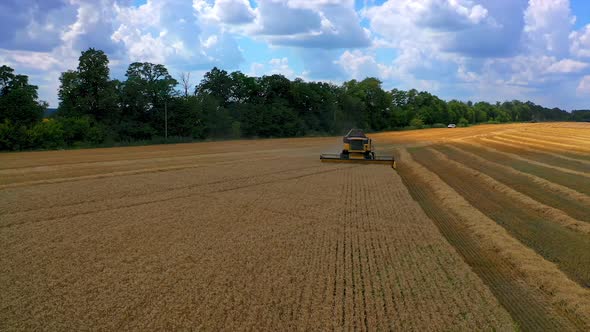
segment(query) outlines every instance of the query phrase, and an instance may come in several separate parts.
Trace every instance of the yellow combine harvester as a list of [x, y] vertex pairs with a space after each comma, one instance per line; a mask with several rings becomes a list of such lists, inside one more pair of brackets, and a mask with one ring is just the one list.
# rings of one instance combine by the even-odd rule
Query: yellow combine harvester
[[386, 164], [391, 165], [392, 168], [396, 169], [396, 163], [393, 157], [376, 157], [374, 150], [374, 146], [371, 139], [366, 136], [362, 130], [356, 129], [351, 129], [346, 136], [343, 137], [344, 148], [340, 154], [321, 154], [319, 159], [323, 162], [350, 162], [376, 164]]

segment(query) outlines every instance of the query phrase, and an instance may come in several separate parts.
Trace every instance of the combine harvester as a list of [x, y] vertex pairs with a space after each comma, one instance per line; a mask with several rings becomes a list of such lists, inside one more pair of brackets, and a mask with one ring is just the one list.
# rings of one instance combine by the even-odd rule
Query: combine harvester
[[351, 129], [346, 136], [343, 137], [344, 148], [340, 154], [321, 154], [319, 159], [323, 162], [342, 162], [355, 163], [378, 164], [384, 164], [391, 165], [392, 168], [396, 169], [396, 163], [394, 157], [376, 157], [374, 150], [374, 146], [371, 139], [366, 136], [362, 130], [358, 129]]

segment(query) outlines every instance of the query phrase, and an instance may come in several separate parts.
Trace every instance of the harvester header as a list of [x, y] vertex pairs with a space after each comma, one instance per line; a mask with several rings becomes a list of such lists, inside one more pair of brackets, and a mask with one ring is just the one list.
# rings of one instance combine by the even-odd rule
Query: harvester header
[[356, 163], [379, 164], [388, 164], [393, 168], [397, 167], [393, 156], [390, 157], [386, 156], [376, 156], [374, 149], [374, 145], [371, 139], [365, 135], [363, 131], [359, 129], [351, 129], [343, 138], [343, 149], [340, 154], [321, 154], [319, 159], [323, 162], [341, 162]]

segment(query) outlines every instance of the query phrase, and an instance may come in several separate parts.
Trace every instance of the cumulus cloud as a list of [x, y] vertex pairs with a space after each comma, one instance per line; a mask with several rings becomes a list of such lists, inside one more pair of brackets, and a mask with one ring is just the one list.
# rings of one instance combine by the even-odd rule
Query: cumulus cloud
[[17, 66], [39, 71], [45, 71], [50, 70], [54, 68], [59, 67], [60, 61], [50, 54], [42, 52], [20, 51], [12, 51], [0, 50], [0, 59], [2, 63], [6, 63]]
[[397, 1], [389, 0], [379, 6], [372, 7], [365, 10], [365, 17], [369, 20], [372, 30], [396, 47], [401, 48], [403, 44], [411, 43], [422, 48], [428, 48], [432, 51], [442, 51], [458, 53], [462, 55], [482, 57], [491, 56], [504, 56], [515, 53], [518, 47], [522, 25], [522, 10], [524, 5], [522, 1], [499, 2], [495, 1], [483, 1], [479, 4], [466, 0], [403, 0]]
[[[389, 0], [380, 5], [366, 8], [364, 14], [375, 37], [374, 48], [393, 49], [396, 54], [391, 63], [380, 63], [390, 70], [378, 67], [379, 63], [369, 54], [358, 55], [348, 70], [349, 75], [353, 75], [364, 65], [368, 71], [378, 72], [384, 78], [388, 72], [392, 80], [399, 78], [410, 81], [435, 77], [443, 89], [448, 88], [468, 94], [474, 93], [489, 96], [496, 93], [499, 99], [517, 92], [522, 94], [521, 98], [534, 95], [539, 101], [541, 93], [554, 84], [553, 91], [560, 90], [559, 99], [567, 94], [566, 83], [588, 73], [590, 65], [582, 58], [589, 54], [590, 26], [575, 32], [571, 32], [575, 20], [568, 0], [524, 0], [506, 1], [484, 0], [475, 1], [463, 0]], [[489, 91], [484, 92], [483, 87], [488, 87]], [[355, 53], [348, 53], [344, 59]]]
[[530, 0], [529, 5], [524, 13], [525, 26], [524, 31], [528, 40], [529, 45], [533, 50], [551, 54], [562, 55], [566, 54], [568, 47], [568, 37], [572, 27], [575, 22], [575, 18], [571, 13], [569, 0]]
[[265, 64], [261, 63], [252, 63], [250, 67], [250, 72], [247, 74], [254, 76], [260, 76], [277, 74], [281, 74], [290, 79], [296, 78], [296, 72], [290, 67], [288, 58], [285, 57], [281, 58], [274, 58], [270, 60]]
[[388, 64], [377, 61], [376, 56], [367, 52], [356, 50], [354, 51], [345, 51], [336, 63], [340, 64], [348, 75], [352, 78], [360, 80], [370, 76], [375, 77], [385, 82], [384, 88], [389, 89], [394, 87], [405, 89], [410, 89], [427, 90], [431, 92], [435, 92], [439, 90], [441, 85], [433, 79], [421, 78], [416, 75], [405, 67], [397, 65], [399, 58]]
[[290, 78], [294, 78], [295, 74], [294, 70], [289, 67], [289, 62], [288, 60], [285, 56], [284, 58], [280, 58], [270, 59], [269, 63], [271, 67], [270, 73], [273, 74], [281, 74], [285, 76]]
[[580, 81], [577, 87], [576, 91], [578, 95], [582, 96], [586, 96], [586, 97], [590, 95], [590, 75], [586, 76], [584, 76]]
[[[215, 66], [231, 70], [243, 64], [242, 48], [252, 50], [250, 43], [270, 46], [247, 55], [251, 62], [245, 65], [255, 75], [280, 73], [290, 77], [303, 76], [307, 79], [340, 82], [348, 79], [375, 76], [383, 80], [385, 87], [428, 89], [453, 98], [495, 96], [499, 99], [509, 96], [525, 99], [530, 97], [552, 102], [548, 96], [579, 102], [584, 98], [578, 91], [586, 91], [590, 72], [590, 23], [573, 31], [575, 19], [568, 0], [404, 0], [366, 1], [363, 9], [357, 10], [358, 2], [347, 0], [151, 0], [140, 6], [133, 5], [131, 0], [5, 0], [0, 2], [0, 61], [30, 76], [40, 87], [42, 96], [52, 102], [55, 98], [59, 72], [76, 67], [80, 51], [90, 47], [102, 49], [109, 55], [113, 76], [121, 76], [130, 61], [147, 61], [165, 64], [171, 72], [186, 71], [197, 73]], [[293, 57], [298, 57], [303, 66], [300, 73], [293, 69]], [[552, 94], [542, 93], [551, 87]]]
[[328, 49], [365, 47], [370, 45], [370, 32], [360, 26], [360, 18], [355, 10], [353, 1], [339, 1], [327, 0], [313, 1], [291, 0], [260, 0], [259, 5], [257, 22], [259, 27], [254, 30], [255, 34], [264, 35], [271, 44], [307, 48], [317, 48]]
[[573, 73], [578, 72], [588, 67], [589, 64], [582, 62], [570, 59], [563, 59], [552, 64], [547, 68], [546, 73]]
[[72, 7], [60, 0], [35, 1], [33, 0], [7, 0], [0, 2], [0, 47], [7, 49], [16, 49], [30, 51], [47, 51], [57, 46], [61, 43], [61, 35], [65, 25], [73, 23], [76, 18], [76, 10]]
[[253, 21], [255, 17], [255, 11], [252, 9], [248, 0], [218, 0], [211, 6], [206, 0], [193, 0], [193, 8], [204, 18], [216, 20], [226, 24], [239, 25], [249, 23]]
[[374, 56], [364, 53], [358, 49], [354, 51], [345, 51], [337, 62], [339, 64], [344, 68], [349, 77], [356, 79], [363, 79], [371, 76], [383, 79], [388, 79], [392, 77], [392, 68], [377, 62]]
[[[191, 1], [171, 0], [150, 0], [138, 7], [125, 0], [99, 0], [95, 1], [81, 0], [13, 1], [0, 2], [0, 24], [10, 24], [10, 28], [0, 29], [0, 60], [21, 72], [30, 75], [32, 81], [43, 82], [39, 85], [42, 98], [49, 100], [52, 106], [56, 106], [56, 82], [60, 72], [75, 68], [81, 51], [91, 47], [103, 50], [110, 56], [112, 73], [121, 76], [130, 61], [147, 61], [166, 64], [171, 71], [196, 71], [217, 66], [236, 69], [243, 58], [234, 36], [223, 28], [223, 24], [236, 24], [253, 19], [254, 13], [247, 0], [219, 0], [210, 10], [216, 22], [197, 10]], [[241, 5], [247, 9], [241, 12], [233, 5]], [[44, 75], [52, 75], [50, 80], [45, 80]]]
[[[130, 61], [148, 61], [158, 63], [164, 63], [175, 68], [189, 70], [205, 68], [223, 64], [227, 67], [235, 69], [242, 59], [241, 53], [233, 37], [218, 26], [213, 24], [204, 25], [199, 21], [200, 17], [194, 12], [210, 15], [216, 11], [216, 7], [208, 7], [198, 6], [199, 2], [192, 4], [186, 1], [170, 0], [149, 0], [146, 4], [136, 7], [117, 7], [117, 17], [118, 27], [111, 36], [112, 40], [125, 46]], [[230, 16], [224, 17], [231, 21], [239, 20], [237, 16]], [[221, 1], [221, 7], [226, 6], [229, 1]]]
[[332, 81], [337, 80], [341, 80], [346, 77], [346, 73], [344, 72], [343, 67], [339, 64], [337, 60], [341, 55], [340, 51], [333, 49], [326, 49], [314, 48], [312, 49], [301, 49], [299, 53], [303, 61], [305, 76], [311, 79]]
[[585, 27], [578, 31], [573, 31], [569, 36], [571, 44], [570, 49], [571, 53], [579, 57], [590, 57], [590, 24], [585, 26]]
[[321, 27], [321, 18], [319, 14], [313, 10], [306, 8], [291, 7], [287, 2], [268, 0], [261, 0], [258, 7], [259, 13], [259, 33], [266, 35], [290, 35], [308, 33], [316, 30]]
[[113, 54], [120, 51], [119, 46], [111, 40], [110, 36], [114, 32], [116, 23], [115, 19], [117, 4], [116, 0], [100, 0], [96, 1], [74, 0], [70, 0], [72, 5], [77, 6], [76, 19], [72, 24], [67, 27], [61, 37], [66, 47], [73, 49], [83, 50], [92, 47], [103, 50], [108, 53]]

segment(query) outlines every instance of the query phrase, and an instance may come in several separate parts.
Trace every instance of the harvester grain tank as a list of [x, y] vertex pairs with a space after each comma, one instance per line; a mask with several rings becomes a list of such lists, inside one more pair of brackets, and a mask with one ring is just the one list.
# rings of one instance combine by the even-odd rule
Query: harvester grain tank
[[376, 156], [374, 149], [374, 145], [371, 138], [367, 137], [361, 129], [351, 129], [343, 138], [343, 149], [340, 154], [321, 154], [319, 159], [323, 162], [361, 163], [374, 164], [387, 164], [394, 168], [396, 167], [396, 163], [394, 157], [382, 156]]

